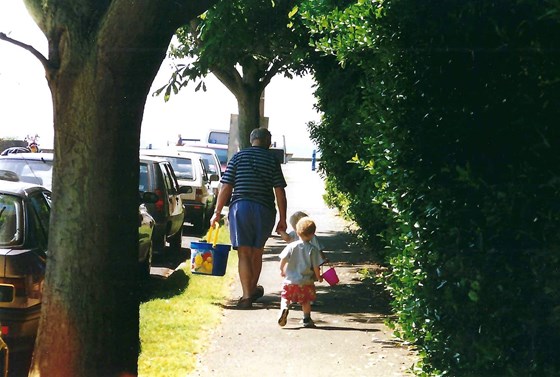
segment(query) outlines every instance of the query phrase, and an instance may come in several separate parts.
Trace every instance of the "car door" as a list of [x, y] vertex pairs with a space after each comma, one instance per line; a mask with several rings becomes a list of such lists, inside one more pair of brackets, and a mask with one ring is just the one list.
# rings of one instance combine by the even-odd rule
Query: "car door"
[[179, 186], [171, 164], [168, 161], [160, 163], [164, 184], [165, 184], [168, 198], [170, 220], [171, 222], [171, 230], [168, 234], [173, 234], [182, 229], [184, 213], [182, 202], [179, 192]]
[[210, 178], [210, 174], [205, 165], [201, 157], [197, 161], [200, 166], [202, 177], [203, 188], [204, 192], [203, 194], [203, 198], [207, 213], [209, 214], [214, 202], [214, 197], [213, 190], [211, 186]]

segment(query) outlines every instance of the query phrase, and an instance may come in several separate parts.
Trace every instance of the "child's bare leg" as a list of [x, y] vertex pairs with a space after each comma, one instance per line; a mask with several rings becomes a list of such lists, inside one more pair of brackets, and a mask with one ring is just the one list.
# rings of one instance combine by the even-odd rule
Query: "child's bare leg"
[[313, 320], [311, 318], [311, 304], [312, 303], [308, 302], [304, 304], [302, 304], [302, 310], [304, 314], [303, 321], [303, 326], [307, 328], [312, 328], [316, 327]]
[[311, 314], [311, 302], [309, 302], [301, 304], [303, 313], [304, 314], [304, 318], [310, 318]]

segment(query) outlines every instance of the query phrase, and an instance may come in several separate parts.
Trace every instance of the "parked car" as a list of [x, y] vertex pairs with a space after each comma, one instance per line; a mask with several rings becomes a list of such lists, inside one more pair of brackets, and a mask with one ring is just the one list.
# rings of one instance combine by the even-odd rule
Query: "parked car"
[[[12, 172], [16, 174], [19, 181], [41, 185], [50, 191], [52, 190], [52, 181], [53, 153], [17, 153], [4, 156], [0, 156], [0, 169]], [[153, 250], [152, 247], [152, 238], [155, 221], [143, 203], [155, 203], [158, 198], [153, 192], [141, 192], [139, 199], [139, 266], [141, 273], [141, 278], [149, 278]]]
[[229, 135], [229, 131], [223, 130], [209, 130], [206, 142], [206, 148], [214, 150], [220, 160], [221, 172], [224, 173], [226, 169], [228, 161]]
[[29, 349], [33, 346], [37, 331], [42, 300], [42, 288], [44, 283], [48, 241], [48, 236], [51, 201], [51, 192], [42, 186], [17, 181], [18, 177], [12, 172], [0, 171], [0, 267], [0, 314], [1, 336], [8, 345], [10, 350]]
[[211, 130], [208, 132], [207, 143], [210, 144], [218, 144], [228, 146], [229, 144], [229, 131], [223, 130]]
[[153, 245], [152, 238], [155, 225], [155, 221], [146, 208], [146, 204], [152, 203], [156, 203], [159, 198], [155, 193], [149, 192], [145, 192], [140, 195], [139, 200], [140, 200], [138, 217], [139, 221], [138, 225], [139, 243], [139, 253], [138, 260], [140, 273], [140, 277], [142, 280], [146, 280], [150, 277], [150, 273], [153, 253]]
[[159, 197], [155, 203], [147, 203], [146, 207], [155, 221], [155, 225], [152, 237], [153, 246], [155, 252], [163, 252], [166, 241], [169, 245], [169, 249], [170, 253], [175, 254], [180, 252], [182, 237], [182, 230], [185, 212], [183, 206], [181, 194], [187, 194], [192, 192], [192, 188], [185, 186], [180, 186], [177, 179], [171, 163], [165, 159], [144, 155], [140, 155], [139, 190], [141, 193], [148, 192], [153, 192]]
[[213, 150], [216, 154], [218, 156], [220, 163], [221, 173], [222, 175], [225, 171], [227, 167], [228, 159], [228, 147], [227, 145], [217, 144], [209, 144], [208, 143], [207, 148]]
[[210, 174], [215, 174], [218, 176], [218, 180], [211, 182], [211, 186], [214, 193], [216, 200], [219, 192], [221, 178], [222, 176], [221, 163], [215, 151], [209, 148], [200, 147], [192, 146], [180, 146], [175, 149], [182, 152], [189, 152], [199, 154], [202, 158], [204, 162], [206, 168]]
[[191, 188], [190, 192], [182, 194], [181, 196], [185, 210], [185, 216], [184, 221], [193, 224], [197, 230], [204, 230], [214, 210], [216, 201], [215, 193], [211, 185], [219, 180], [218, 174], [211, 174], [207, 169], [202, 156], [198, 154], [174, 150], [145, 150], [143, 154], [162, 158], [168, 161], [172, 166], [180, 186]]
[[50, 190], [52, 189], [52, 179], [53, 157], [53, 153], [14, 153], [0, 156], [0, 169], [15, 172], [18, 176], [20, 181], [41, 185]]

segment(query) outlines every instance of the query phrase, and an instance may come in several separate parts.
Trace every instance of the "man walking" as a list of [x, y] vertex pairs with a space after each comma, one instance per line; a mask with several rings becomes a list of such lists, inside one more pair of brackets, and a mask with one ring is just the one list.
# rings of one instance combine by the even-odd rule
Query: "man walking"
[[253, 130], [250, 135], [251, 147], [241, 150], [232, 157], [221, 180], [222, 186], [219, 193], [215, 212], [210, 222], [211, 227], [220, 219], [222, 208], [230, 200], [228, 217], [232, 247], [238, 250], [239, 260], [239, 274], [243, 295], [237, 304], [238, 308], [247, 309], [252, 307], [253, 302], [264, 295], [264, 288], [258, 284], [262, 266], [262, 258], [265, 244], [273, 229], [276, 217], [275, 198], [279, 216], [279, 220], [276, 229], [276, 233], [287, 230], [286, 217], [287, 200], [285, 193], [286, 182], [281, 169], [280, 163], [269, 150], [271, 143], [271, 134], [267, 129], [261, 127]]

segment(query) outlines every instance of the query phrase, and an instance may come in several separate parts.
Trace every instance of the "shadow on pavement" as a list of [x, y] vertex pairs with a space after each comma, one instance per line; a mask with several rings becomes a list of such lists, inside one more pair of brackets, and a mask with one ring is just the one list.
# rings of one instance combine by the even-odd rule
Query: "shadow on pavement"
[[[377, 263], [375, 254], [363, 248], [359, 243], [354, 234], [345, 232], [323, 232], [317, 234], [325, 249], [325, 254], [329, 261], [328, 265], [333, 266], [340, 278], [340, 283], [331, 287], [326, 282], [316, 283], [317, 299], [312, 308], [312, 312], [338, 316], [346, 322], [366, 324], [382, 323], [391, 316], [390, 296], [383, 286], [378, 284], [372, 279], [360, 279], [359, 271], [364, 270], [378, 272], [382, 267]], [[273, 292], [265, 292], [265, 296], [254, 304], [254, 309], [274, 309], [279, 310], [281, 286], [268, 288]], [[264, 263], [279, 263], [278, 256], [286, 244], [280, 237], [273, 236], [265, 251], [263, 258]], [[316, 321], [317, 327], [326, 330], [344, 330], [345, 326], [322, 326]], [[346, 326], [349, 330], [366, 331], [371, 331], [371, 329], [357, 328]], [[300, 305], [292, 305], [296, 312], [301, 310]]]

